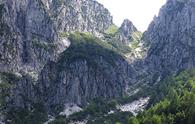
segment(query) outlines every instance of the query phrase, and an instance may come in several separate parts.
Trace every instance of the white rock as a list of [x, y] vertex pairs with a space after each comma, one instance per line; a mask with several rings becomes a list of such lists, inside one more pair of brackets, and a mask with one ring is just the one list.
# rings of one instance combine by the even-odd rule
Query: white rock
[[148, 97], [144, 98], [140, 98], [139, 100], [134, 101], [131, 103], [123, 105], [118, 105], [117, 108], [118, 109], [124, 112], [132, 112], [134, 116], [136, 116], [138, 112], [143, 111], [143, 110], [146, 106], [148, 103], [150, 98]]
[[65, 107], [64, 111], [63, 111], [58, 115], [69, 116], [77, 112], [79, 112], [83, 110], [83, 109], [78, 106], [75, 104], [66, 104]]

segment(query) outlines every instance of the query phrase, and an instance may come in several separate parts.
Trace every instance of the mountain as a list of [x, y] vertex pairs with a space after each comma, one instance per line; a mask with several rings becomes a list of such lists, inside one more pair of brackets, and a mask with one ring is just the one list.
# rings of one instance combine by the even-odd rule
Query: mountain
[[185, 69], [194, 67], [194, 41], [194, 19], [195, 21], [194, 12], [194, 5], [195, 5], [193, 0], [186, 0], [188, 1], [180, 0], [182, 1], [176, 0], [168, 0], [166, 4], [161, 9], [158, 17], [155, 17], [153, 21], [150, 25], [147, 31], [145, 32], [144, 37], [145, 42], [149, 43], [150, 45], [145, 61], [150, 76], [153, 75], [152, 77], [152, 81], [150, 81], [154, 83], [158, 80], [159, 81], [170, 74], [180, 72], [180, 71]]
[[[25, 70], [40, 71], [40, 67], [41, 69], [47, 61], [51, 60], [55, 61], [59, 54], [67, 48], [67, 44], [65, 40], [59, 38], [61, 33], [71, 31], [77, 31], [90, 32], [94, 34], [105, 30], [113, 23], [112, 18], [109, 12], [100, 4], [94, 1], [88, 0], [68, 0], [64, 1], [60, 0], [55, 1], [39, 0], [25, 0], [19, 1], [15, 0], [13, 1], [1, 1], [1, 41], [2, 46], [1, 51], [1, 64], [2, 69], [8, 70]], [[24, 69], [24, 65], [26, 65]]]
[[[0, 123], [12, 124], [57, 123], [67, 123], [77, 121], [83, 121], [86, 123], [113, 123], [120, 122], [125, 124], [129, 121], [135, 121], [131, 123], [142, 122], [144, 117], [151, 118], [144, 114], [136, 118], [129, 118], [129, 116], [133, 116], [131, 112], [123, 112], [118, 109], [119, 104], [125, 104], [135, 100], [140, 102], [139, 98], [144, 96], [148, 100], [150, 97], [149, 105], [153, 105], [162, 100], [163, 104], [166, 104], [165, 95], [167, 91], [160, 88], [167, 84], [162, 83], [171, 75], [175, 76], [183, 70], [194, 67], [194, 30], [195, 18], [194, 14], [195, 2], [192, 0], [167, 0], [167, 2], [161, 9], [158, 17], [154, 18], [147, 31], [143, 33], [139, 32], [130, 20], [125, 19], [120, 28], [116, 26], [110, 13], [104, 6], [93, 0], [9, 0], [0, 0]], [[147, 111], [151, 116], [157, 112], [154, 108], [160, 108], [158, 106]], [[186, 94], [186, 88], [181, 88], [182, 92], [177, 93]], [[155, 116], [152, 118], [159, 123], [159, 117]], [[178, 85], [171, 86], [172, 90]], [[186, 76], [191, 80], [192, 76]], [[160, 91], [161, 95], [155, 95]], [[180, 95], [179, 98], [187, 98]], [[175, 113], [181, 114], [179, 110]], [[178, 86], [185, 86], [185, 83]], [[145, 106], [140, 107], [145, 109]]]
[[[81, 107], [86, 106], [89, 102], [98, 97], [105, 98], [109, 100], [122, 97], [126, 95], [129, 85], [134, 78], [135, 70], [128, 60], [132, 58], [134, 61], [136, 57], [130, 55], [126, 56], [127, 53], [132, 53], [131, 47], [123, 43], [106, 32], [113, 26], [112, 17], [108, 10], [94, 0], [55, 0], [51, 1], [43, 0], [4, 0], [0, 2], [0, 23], [1, 27], [0, 32], [0, 68], [1, 95], [0, 104], [1, 110], [0, 114], [5, 123], [25, 123], [24, 116], [32, 115], [31, 119], [36, 118], [38, 123], [46, 121], [49, 114], [54, 116], [66, 109], [67, 104], [74, 104]], [[131, 42], [134, 37], [129, 37], [127, 33], [134, 34], [137, 30], [130, 21], [125, 21], [121, 28], [116, 29], [117, 35], [121, 34], [121, 38]], [[136, 36], [135, 38], [140, 39], [140, 35]], [[25, 115], [20, 113], [28, 113]], [[28, 124], [30, 122], [26, 120]]]
[[131, 21], [127, 19], [125, 19], [122, 24], [118, 31], [118, 36], [119, 34], [118, 39], [118, 40], [124, 42], [128, 41], [128, 40], [133, 38], [132, 35], [133, 33], [138, 32], [138, 31]]
[[194, 124], [195, 122], [195, 110], [194, 106], [195, 100], [195, 84], [194, 79], [195, 73], [194, 69], [188, 69], [190, 70], [183, 71], [178, 74], [178, 75], [174, 76], [172, 75], [160, 82], [154, 91], [152, 95], [153, 96], [152, 100], [157, 100], [161, 99], [157, 103], [138, 115], [137, 117], [129, 117], [128, 121], [124, 122], [127, 123], [133, 124], [138, 123], [138, 124], [142, 123], [145, 124], [149, 123], [156, 124]]

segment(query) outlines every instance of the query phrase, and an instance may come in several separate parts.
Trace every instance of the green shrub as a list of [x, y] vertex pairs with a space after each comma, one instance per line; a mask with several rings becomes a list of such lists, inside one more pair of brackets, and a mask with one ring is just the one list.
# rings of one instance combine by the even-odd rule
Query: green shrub
[[[98, 66], [99, 68], [101, 68], [101, 67], [97, 65], [100, 63], [97, 63], [97, 59], [100, 57], [101, 57], [106, 61], [113, 66], [115, 66], [115, 61], [120, 58], [123, 59], [123, 57], [117, 51], [113, 46], [104, 41], [102, 41], [99, 39], [89, 34], [85, 33], [82, 33], [76, 32], [74, 33], [70, 33], [69, 38], [70, 42], [71, 40], [71, 44], [70, 46], [63, 54], [61, 58], [62, 58], [59, 62], [61, 63], [65, 62], [69, 64], [76, 60], [81, 59], [82, 59], [86, 60], [88, 64], [95, 68]], [[59, 64], [61, 69], [61, 65], [63, 64]]]
[[113, 24], [110, 26], [109, 27], [105, 32], [106, 34], [113, 35], [118, 31], [118, 27], [114, 24]]
[[1, 72], [0, 75], [0, 110], [2, 106], [3, 108], [6, 104], [5, 98], [10, 96], [11, 89], [15, 84], [15, 82], [16, 84], [18, 80], [19, 82], [20, 77], [19, 77], [16, 75], [12, 73], [8, 72]]
[[47, 114], [43, 105], [44, 104], [38, 103], [36, 105], [35, 103], [33, 110], [31, 111], [26, 109], [20, 108], [14, 108], [9, 111], [6, 116], [8, 117], [6, 117], [10, 122], [12, 124], [43, 124], [47, 119]]
[[142, 114], [138, 115], [137, 119], [142, 123], [145, 124], [175, 124], [194, 124], [195, 122], [195, 93], [193, 92], [193, 88], [195, 84], [195, 69], [191, 69], [191, 70], [181, 72], [181, 73], [175, 76], [172, 76], [167, 78], [158, 85], [155, 89], [158, 94], [164, 94], [159, 97], [161, 98], [155, 97], [155, 98], [159, 100], [153, 100], [153, 102], [156, 101], [161, 100], [157, 104], [153, 103], [156, 105], [150, 107], [148, 110], [143, 112]]
[[135, 117], [130, 117], [128, 121], [128, 124], [139, 124], [139, 122], [137, 118]]
[[52, 50], [57, 48], [57, 46], [56, 45], [52, 43], [48, 43], [40, 41], [38, 38], [33, 38], [32, 41], [33, 46], [37, 47], [35, 48], [40, 48], [46, 50], [47, 51]]
[[61, 116], [57, 117], [54, 121], [47, 123], [50, 124], [67, 124], [67, 121], [65, 117]]

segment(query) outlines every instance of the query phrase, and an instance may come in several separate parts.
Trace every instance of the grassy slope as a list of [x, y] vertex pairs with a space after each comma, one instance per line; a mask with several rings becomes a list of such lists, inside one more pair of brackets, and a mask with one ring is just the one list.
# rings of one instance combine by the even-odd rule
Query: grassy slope
[[69, 48], [64, 52], [61, 58], [60, 63], [61, 63], [65, 62], [70, 63], [77, 59], [83, 59], [87, 60], [88, 64], [92, 65], [92, 66], [96, 67], [98, 64], [96, 61], [97, 58], [101, 56], [106, 61], [114, 66], [115, 62], [118, 58], [123, 58], [123, 54], [119, 51], [115, 47], [108, 43], [100, 40], [101, 39], [96, 38], [93, 36], [89, 34], [76, 32], [75, 33], [71, 33], [68, 37], [71, 42], [71, 44]]

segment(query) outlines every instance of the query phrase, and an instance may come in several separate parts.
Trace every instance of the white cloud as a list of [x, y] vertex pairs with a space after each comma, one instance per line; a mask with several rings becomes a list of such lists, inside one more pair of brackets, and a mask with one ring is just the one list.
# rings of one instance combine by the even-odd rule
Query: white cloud
[[120, 26], [124, 19], [126, 19], [126, 18], [132, 21], [137, 28], [141, 31], [145, 31], [152, 20], [154, 16], [154, 15], [158, 15], [159, 10], [164, 3], [165, 5], [166, 0], [96, 0], [101, 3], [110, 11], [113, 16], [114, 20], [114, 23], [119, 26]]

